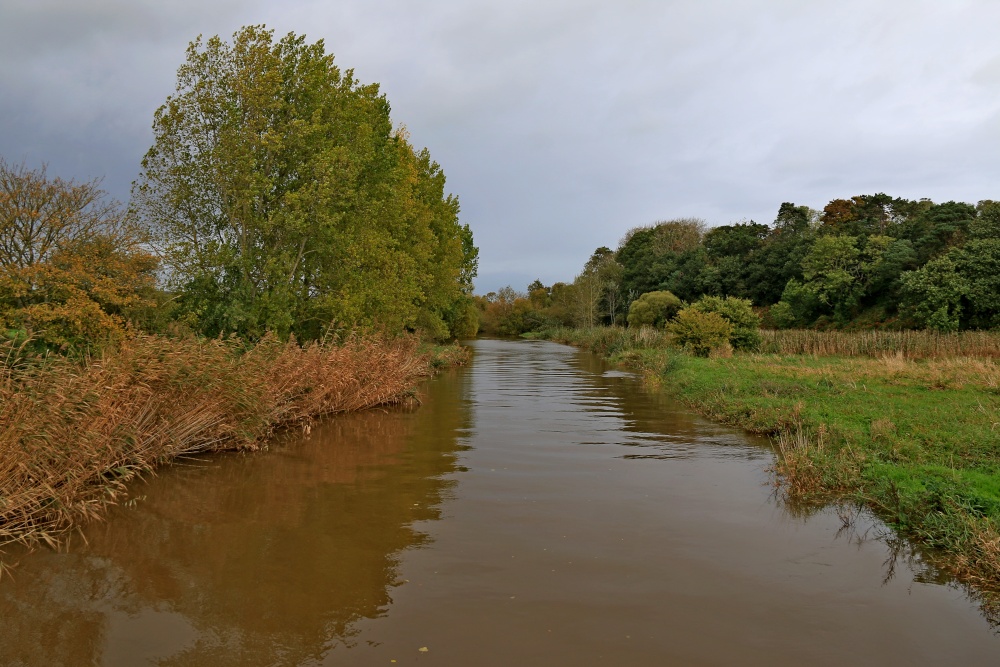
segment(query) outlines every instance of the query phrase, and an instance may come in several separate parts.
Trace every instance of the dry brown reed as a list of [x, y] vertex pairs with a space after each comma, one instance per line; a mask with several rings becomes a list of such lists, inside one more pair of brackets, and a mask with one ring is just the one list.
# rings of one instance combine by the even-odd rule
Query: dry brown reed
[[958, 357], [1000, 358], [1000, 331], [970, 331], [951, 333], [941, 333], [928, 330], [916, 331], [887, 331], [879, 330], [856, 332], [800, 330], [761, 330], [763, 340], [761, 351], [765, 353], [788, 355], [845, 356], [864, 356], [876, 358], [889, 355], [900, 355], [908, 359], [920, 359]]
[[99, 517], [106, 506], [122, 495], [125, 481], [179, 455], [226, 449], [259, 449], [277, 427], [299, 425], [306, 429], [317, 416], [399, 401], [406, 397], [418, 379], [429, 374], [428, 358], [417, 351], [417, 341], [351, 338], [339, 345], [282, 343], [269, 337], [248, 351], [236, 340], [180, 340], [144, 335], [123, 343], [118, 350], [82, 362], [59, 358], [19, 365], [14, 349], [0, 350], [7, 363], [0, 364], [0, 545], [10, 543], [58, 545], [67, 532], [81, 522]]

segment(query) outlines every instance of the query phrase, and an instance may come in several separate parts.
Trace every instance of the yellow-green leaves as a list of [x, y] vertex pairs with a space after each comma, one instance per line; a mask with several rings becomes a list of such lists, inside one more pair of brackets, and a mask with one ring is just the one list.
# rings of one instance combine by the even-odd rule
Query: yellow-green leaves
[[269, 330], [308, 339], [320, 337], [333, 321], [340, 326], [374, 326], [398, 331], [427, 321], [439, 336], [443, 330], [437, 323], [470, 288], [476, 258], [469, 229], [458, 224], [458, 201], [444, 194], [444, 176], [426, 152], [416, 153], [401, 132], [394, 132], [388, 103], [376, 85], [361, 85], [350, 70], [340, 71], [321, 41], [311, 44], [291, 33], [276, 42], [272, 31], [253, 25], [234, 34], [231, 44], [216, 37], [191, 43], [178, 74], [177, 90], [154, 115], [154, 144], [147, 153], [133, 194], [141, 212], [161, 233], [161, 241], [183, 309], [197, 314], [199, 327], [206, 333], [234, 332], [255, 337]]

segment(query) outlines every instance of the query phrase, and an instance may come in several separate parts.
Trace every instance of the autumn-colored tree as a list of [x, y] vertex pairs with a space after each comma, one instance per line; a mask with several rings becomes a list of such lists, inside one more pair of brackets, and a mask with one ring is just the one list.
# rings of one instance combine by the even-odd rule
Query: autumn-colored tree
[[533, 307], [539, 310], [545, 309], [551, 305], [551, 298], [550, 289], [545, 286], [540, 280], [537, 279], [528, 285], [527, 290], [528, 297]]
[[152, 306], [156, 300], [156, 259], [143, 245], [147, 237], [143, 229], [121, 204], [110, 199], [95, 180], [82, 183], [47, 177], [45, 167], [33, 170], [21, 165], [11, 165], [0, 159], [0, 324], [9, 337], [31, 339], [50, 348], [77, 350], [89, 348], [123, 335], [128, 321]]
[[104, 238], [127, 245], [141, 242], [146, 239], [145, 231], [120, 203], [108, 197], [97, 179], [84, 182], [67, 181], [57, 177], [49, 178], [45, 164], [37, 169], [28, 169], [26, 165], [10, 164], [0, 156], [0, 267], [23, 268], [48, 261], [53, 254], [73, 242]]

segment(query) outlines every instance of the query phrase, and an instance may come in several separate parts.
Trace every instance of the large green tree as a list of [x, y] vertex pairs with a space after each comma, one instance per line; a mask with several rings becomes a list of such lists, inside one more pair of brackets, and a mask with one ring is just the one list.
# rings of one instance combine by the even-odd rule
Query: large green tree
[[360, 84], [351, 71], [339, 69], [321, 41], [310, 44], [292, 32], [276, 42], [272, 31], [253, 25], [234, 34], [231, 44], [217, 37], [192, 42], [178, 74], [176, 90], [154, 114], [154, 143], [145, 156], [133, 195], [139, 211], [157, 231], [172, 286], [189, 318], [205, 333], [235, 332], [253, 337], [268, 331], [317, 338], [330, 326], [376, 325], [391, 329], [422, 328], [443, 337], [468, 307], [477, 254], [469, 228], [458, 223], [458, 200], [444, 194], [444, 175], [426, 151], [414, 152], [404, 131], [394, 131], [387, 101], [375, 84]]
[[700, 253], [701, 239], [705, 232], [705, 222], [699, 219], [685, 218], [658, 222], [650, 226], [635, 228], [629, 231], [622, 240], [616, 253], [616, 261], [622, 266], [621, 289], [629, 305], [642, 294], [653, 291], [664, 290], [678, 291], [679, 296], [686, 297], [693, 288], [687, 285], [703, 263]]

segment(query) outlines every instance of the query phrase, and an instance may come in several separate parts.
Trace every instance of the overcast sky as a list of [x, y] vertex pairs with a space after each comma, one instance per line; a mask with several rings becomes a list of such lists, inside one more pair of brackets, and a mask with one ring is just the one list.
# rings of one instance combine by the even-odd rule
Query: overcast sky
[[124, 201], [151, 139], [152, 113], [173, 90], [185, 47], [197, 34], [230, 36], [243, 25], [263, 23], [281, 35], [291, 31], [324, 41], [342, 68], [353, 68], [363, 82], [379, 82], [392, 105], [394, 122], [407, 125], [414, 145], [427, 146], [444, 170], [480, 248], [480, 294], [509, 283], [521, 290], [536, 276], [546, 283], [571, 280], [595, 248], [616, 245], [627, 229], [659, 220], [695, 215], [714, 225], [752, 219], [770, 224], [783, 200], [821, 208], [832, 198], [879, 192], [910, 198], [968, 201], [1000, 197], [1000, 2], [993, 0], [591, 0], [283, 0], [0, 0], [0, 156], [33, 167], [47, 161], [52, 174], [84, 180], [103, 175], [105, 188]]

